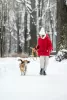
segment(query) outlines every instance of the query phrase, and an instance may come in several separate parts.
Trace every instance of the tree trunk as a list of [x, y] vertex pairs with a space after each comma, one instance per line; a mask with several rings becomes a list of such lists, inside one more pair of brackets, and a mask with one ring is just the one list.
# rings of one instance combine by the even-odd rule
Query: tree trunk
[[24, 52], [27, 52], [27, 40], [26, 42], [27, 36], [27, 13], [25, 13], [25, 20], [24, 18], [25, 22], [24, 25], [25, 25], [24, 29], [24, 33], [25, 43], [24, 48]]
[[67, 18], [66, 14], [67, 12], [66, 11], [65, 0], [57, 0], [57, 51], [60, 49], [61, 45], [64, 45], [63, 40], [64, 42], [64, 37], [63, 39], [64, 35], [63, 37], [64, 33], [63, 30], [64, 24], [65, 24], [67, 19], [65, 18]]
[[3, 55], [3, 2], [1, 2], [1, 58]]
[[38, 0], [36, 0], [36, 27], [37, 37], [38, 39], [39, 29], [39, 4]]

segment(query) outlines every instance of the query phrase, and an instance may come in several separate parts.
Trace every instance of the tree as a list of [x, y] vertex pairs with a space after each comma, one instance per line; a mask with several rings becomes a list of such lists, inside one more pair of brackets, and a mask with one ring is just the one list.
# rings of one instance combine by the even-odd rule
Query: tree
[[66, 48], [65, 45], [66, 42], [66, 45], [67, 45], [66, 41], [65, 43], [64, 41], [66, 40], [65, 37], [67, 37], [66, 33], [67, 31], [66, 32], [67, 28], [65, 27], [67, 27], [66, 23], [67, 25], [67, 11], [66, 0], [57, 0], [57, 51], [60, 49], [61, 45], [65, 48]]
[[1, 58], [3, 56], [5, 51], [5, 46], [4, 48], [5, 44], [5, 24], [7, 19], [7, 15], [5, 14], [7, 14], [7, 10], [6, 1], [5, 0], [1, 0], [0, 3], [0, 9], [1, 7], [0, 12], [0, 17], [1, 15], [0, 20], [0, 50]]
[[[27, 18], [29, 17], [26, 16], [30, 16], [30, 14], [32, 10], [31, 5], [31, 1], [29, 0], [16, 0], [17, 2], [22, 3], [22, 4], [24, 7], [24, 13], [25, 11], [24, 16], [24, 36], [25, 40], [24, 49], [25, 52], [29, 51], [27, 50], [28, 46], [27, 48], [29, 41], [27, 44], [27, 35], [30, 35], [29, 32], [30, 34], [30, 27], [29, 29], [30, 25], [29, 24], [31, 23], [27, 23], [30, 22], [30, 17], [28, 22], [28, 20]], [[27, 34], [27, 33], [28, 33], [29, 34]]]

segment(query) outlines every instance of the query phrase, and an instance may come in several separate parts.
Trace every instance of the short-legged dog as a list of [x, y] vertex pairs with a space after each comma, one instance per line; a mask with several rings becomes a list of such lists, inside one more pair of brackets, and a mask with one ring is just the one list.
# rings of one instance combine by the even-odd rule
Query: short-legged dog
[[18, 61], [21, 61], [20, 65], [19, 65], [21, 73], [21, 75], [26, 75], [27, 68], [27, 64], [31, 62], [27, 60], [18, 59]]

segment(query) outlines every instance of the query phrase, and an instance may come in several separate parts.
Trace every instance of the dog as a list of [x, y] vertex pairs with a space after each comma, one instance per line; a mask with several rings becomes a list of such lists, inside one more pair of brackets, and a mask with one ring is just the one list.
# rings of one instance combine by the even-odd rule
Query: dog
[[31, 47], [30, 48], [32, 51], [32, 55], [33, 57], [37, 57], [38, 55], [37, 50], [35, 48]]
[[19, 65], [21, 73], [21, 75], [26, 75], [27, 68], [27, 64], [31, 62], [27, 60], [18, 59], [18, 61], [22, 61], [21, 62]]

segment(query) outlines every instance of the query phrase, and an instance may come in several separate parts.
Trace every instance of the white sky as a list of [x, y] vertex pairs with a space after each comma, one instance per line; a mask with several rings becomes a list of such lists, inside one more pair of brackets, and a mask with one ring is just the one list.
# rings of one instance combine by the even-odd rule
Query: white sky
[[29, 63], [27, 68], [27, 72], [26, 76], [21, 76], [20, 74], [19, 63], [18, 58], [0, 58], [0, 100], [67, 100], [67, 60], [64, 60], [60, 62], [55, 61], [55, 58], [53, 57], [49, 59], [49, 63], [47, 69], [47, 75], [45, 76], [40, 76], [39, 73], [40, 68], [39, 67], [39, 59], [35, 60], [35, 62], [32, 58], [28, 58], [29, 61], [30, 59], [30, 63]]

